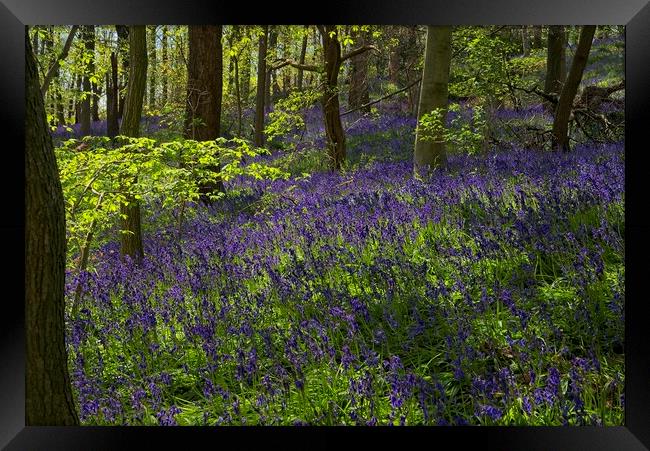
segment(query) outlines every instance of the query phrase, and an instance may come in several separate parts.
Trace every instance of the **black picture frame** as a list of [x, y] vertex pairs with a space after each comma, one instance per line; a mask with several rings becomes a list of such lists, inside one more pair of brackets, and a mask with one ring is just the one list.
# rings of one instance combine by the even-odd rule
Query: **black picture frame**
[[[258, 446], [307, 449], [347, 446], [354, 440], [358, 446], [388, 445], [433, 447], [446, 442], [461, 448], [471, 442], [483, 449], [568, 450], [641, 450], [650, 448], [650, 355], [645, 344], [650, 343], [642, 281], [648, 274], [647, 256], [650, 221], [644, 218], [644, 190], [648, 167], [644, 160], [648, 152], [645, 131], [650, 121], [650, 5], [647, 0], [608, 1], [604, 0], [490, 0], [349, 1], [340, 0], [291, 6], [270, 2], [260, 6], [252, 3], [160, 0], [98, 1], [89, 3], [79, 0], [0, 0], [0, 96], [2, 160], [6, 165], [1, 177], [4, 213], [0, 225], [6, 266], [2, 272], [5, 297], [0, 315], [0, 445], [9, 450], [106, 449], [154, 448], [174, 443], [174, 448], [205, 439], [214, 446], [252, 449]], [[518, 427], [348, 428], [175, 428], [25, 427], [24, 386], [25, 369], [24, 304], [24, 249], [24, 159], [21, 150], [24, 145], [24, 25], [48, 24], [191, 24], [200, 23], [253, 24], [266, 23], [290, 24], [317, 23], [510, 25], [523, 24], [626, 25], [626, 95], [626, 231], [625, 427]]]

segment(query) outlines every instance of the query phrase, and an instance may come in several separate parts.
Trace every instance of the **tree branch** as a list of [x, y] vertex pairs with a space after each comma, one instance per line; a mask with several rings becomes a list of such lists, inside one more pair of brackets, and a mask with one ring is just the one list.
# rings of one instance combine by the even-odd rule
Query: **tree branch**
[[378, 48], [373, 45], [365, 45], [363, 46], [351, 51], [345, 55], [341, 56], [341, 61], [344, 61], [350, 58], [365, 52], [368, 51], [372, 50], [378, 52]]
[[286, 59], [288, 60], [279, 61], [277, 64], [271, 66], [266, 70], [269, 72], [276, 70], [289, 65], [295, 68], [313, 72], [322, 72], [323, 68], [319, 66], [303, 64], [298, 63], [294, 61]]
[[68, 54], [74, 37], [76, 32], [79, 27], [78, 25], [73, 25], [67, 38], [62, 51], [55, 60], [45, 76], [43, 84], [41, 88], [41, 92], [44, 97], [54, 76], [58, 73], [60, 67], [59, 63], [66, 58]]
[[358, 107], [344, 112], [339, 115], [343, 116], [367, 107], [380, 102], [381, 101], [400, 93], [405, 91], [412, 87], [421, 81], [421, 76], [403, 88], [388, 94], [380, 98], [365, 104]]

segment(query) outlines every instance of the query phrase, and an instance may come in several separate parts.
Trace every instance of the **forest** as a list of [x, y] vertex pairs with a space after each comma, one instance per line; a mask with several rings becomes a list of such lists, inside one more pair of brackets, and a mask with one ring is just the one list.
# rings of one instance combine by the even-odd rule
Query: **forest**
[[625, 190], [624, 107], [624, 26], [170, 25], [26, 26], [26, 305], [27, 359], [26, 408], [28, 425], [487, 425], [624, 425]]

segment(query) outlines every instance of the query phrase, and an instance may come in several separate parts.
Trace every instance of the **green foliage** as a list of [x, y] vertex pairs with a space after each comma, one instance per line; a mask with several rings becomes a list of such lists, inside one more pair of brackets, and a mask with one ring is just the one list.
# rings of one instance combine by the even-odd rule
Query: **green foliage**
[[[66, 214], [69, 255], [75, 255], [85, 246], [89, 233], [104, 236], [118, 221], [121, 205], [127, 204], [130, 198], [159, 205], [164, 209], [169, 209], [199, 200], [199, 186], [219, 179], [227, 181], [239, 176], [246, 176], [258, 179], [274, 179], [288, 177], [287, 173], [278, 168], [255, 162], [244, 164], [244, 159], [256, 157], [269, 151], [251, 147], [247, 141], [237, 138], [230, 140], [222, 138], [212, 141], [183, 140], [158, 144], [154, 139], [119, 136], [114, 139], [106, 137], [85, 137], [81, 140], [67, 140], [56, 151], [66, 206]], [[211, 193], [210, 197], [215, 201], [225, 193]], [[220, 166], [220, 172], [214, 170]]]
[[464, 111], [458, 103], [452, 103], [449, 107], [451, 118], [447, 127], [444, 123], [448, 111], [439, 108], [425, 114], [420, 118], [418, 126], [418, 133], [419, 139], [424, 141], [436, 139], [441, 136], [443, 140], [454, 148], [465, 153], [474, 154], [479, 152], [484, 142], [484, 137], [486, 122], [483, 107], [479, 105]]
[[462, 56], [453, 58], [449, 91], [452, 96], [464, 97], [475, 96], [479, 93], [484, 98], [491, 102], [502, 99], [508, 92], [507, 84], [517, 84], [518, 74], [514, 69], [510, 56], [516, 50], [516, 45], [506, 40], [487, 27], [460, 27], [454, 30], [452, 43], [454, 50], [453, 54]]
[[280, 138], [290, 138], [291, 144], [284, 144], [291, 148], [295, 148], [295, 142], [300, 140], [299, 132], [305, 133], [306, 128], [303, 116], [304, 110], [317, 102], [322, 94], [317, 89], [307, 89], [301, 92], [297, 91], [291, 92], [289, 96], [278, 101], [274, 106], [274, 110], [269, 113], [268, 119], [268, 123], [265, 128], [264, 132], [268, 141], [273, 145], [278, 146]]

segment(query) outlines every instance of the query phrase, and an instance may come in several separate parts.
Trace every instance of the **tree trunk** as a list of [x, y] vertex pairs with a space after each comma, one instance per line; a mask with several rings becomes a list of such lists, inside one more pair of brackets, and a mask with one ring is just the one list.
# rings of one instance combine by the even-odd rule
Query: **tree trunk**
[[129, 51], [124, 49], [128, 47], [130, 27], [123, 25], [116, 25], [116, 29], [118, 37], [118, 52], [121, 56], [124, 75], [119, 91], [118, 108], [118, 118], [122, 119], [124, 112], [126, 96], [126, 92], [124, 88], [127, 84], [129, 71]]
[[[301, 50], [299, 61], [301, 65], [305, 63], [308, 35], [308, 25], [305, 25], [305, 28], [302, 41]], [[298, 91], [302, 91], [303, 85], [304, 71], [299, 68], [297, 76], [297, 87]]]
[[238, 57], [234, 55], [234, 72], [235, 92], [237, 108], [238, 120], [238, 137], [241, 137], [242, 133], [242, 105], [240, 88], [239, 75], [239, 66]]
[[324, 119], [327, 139], [327, 148], [330, 167], [334, 170], [340, 170], [346, 157], [346, 143], [345, 136], [340, 117], [340, 113], [338, 87], [338, 79], [341, 63], [341, 46], [336, 33], [336, 27], [328, 25], [319, 25], [322, 39], [325, 64], [325, 86], [321, 102], [323, 106]]
[[572, 62], [569, 73], [562, 89], [556, 111], [553, 126], [553, 136], [552, 149], [567, 152], [570, 150], [568, 131], [568, 124], [574, 101], [584, 70], [586, 66], [596, 27], [597, 26], [583, 26], [581, 31], [579, 40], [575, 55]]
[[[188, 40], [189, 44], [187, 94], [185, 133], [186, 138], [204, 141], [217, 139], [220, 132], [220, 125], [222, 94], [223, 61], [221, 40], [222, 32], [222, 26], [199, 26], [189, 25], [188, 30]], [[207, 194], [223, 191], [223, 182], [217, 177], [216, 182], [206, 183], [200, 187], [201, 198], [204, 203], [211, 203]], [[220, 172], [220, 165], [209, 168], [217, 174]]]
[[[75, 102], [75, 124], [80, 123], [81, 119], [82, 100], [79, 97]], [[82, 88], [83, 76], [77, 74], [76, 79], [76, 86], [77, 96], [80, 96], [81, 91], [82, 93]]]
[[107, 108], [107, 136], [113, 138], [119, 133], [118, 112], [118, 97], [119, 93], [118, 86], [118, 68], [117, 55], [112, 51], [110, 58], [111, 66], [111, 70], [106, 72], [106, 86]]
[[[265, 81], [265, 86], [266, 90], [265, 95], [265, 108], [270, 109], [274, 100], [277, 98], [278, 89], [275, 71], [267, 71]], [[269, 34], [267, 52], [267, 58], [271, 58], [271, 61], [277, 59], [277, 39], [278, 35], [276, 26], [269, 26]]]
[[167, 73], [168, 69], [168, 28], [166, 25], [162, 27], [161, 57], [162, 59], [162, 74], [161, 78], [162, 83], [161, 92], [161, 106], [163, 107], [166, 105], [168, 97], [167, 91], [168, 89], [168, 77]]
[[[364, 52], [351, 58], [352, 67], [350, 79], [349, 96], [349, 108], [357, 108], [369, 102], [369, 96], [367, 76], [368, 66], [368, 52]], [[364, 35], [361, 32], [357, 34], [355, 41], [360, 47], [368, 43]], [[369, 106], [360, 110], [367, 113], [371, 110]]]
[[64, 298], [66, 241], [64, 200], [52, 141], [47, 124], [38, 72], [27, 30], [25, 34], [26, 63], [25, 160], [25, 218], [25, 310], [26, 338], [25, 421], [28, 426], [78, 425], [79, 421], [75, 408], [67, 366], [68, 361], [65, 344], [64, 314], [65, 304]]
[[[94, 57], [92, 57], [88, 63], [84, 67], [84, 72], [82, 84], [82, 88], [85, 96], [81, 101], [80, 118], [82, 135], [90, 135], [91, 129], [91, 102], [93, 94], [90, 80], [90, 76], [94, 73]], [[85, 52], [88, 53], [92, 52], [94, 56], [94, 26], [84, 26], [82, 32]]]
[[[241, 91], [241, 97], [244, 104], [248, 105], [250, 94], [251, 61], [250, 48], [246, 46], [242, 54], [238, 60], [240, 64], [241, 78], [241, 83], [240, 87]], [[246, 32], [247, 36], [250, 32], [250, 31], [247, 26]]]
[[149, 50], [148, 60], [149, 74], [149, 91], [148, 102], [150, 110], [154, 110], [156, 105], [156, 86], [157, 82], [156, 77], [156, 61], [157, 57], [156, 52], [156, 26], [151, 26], [149, 30], [149, 38], [148, 42]]
[[258, 56], [257, 85], [255, 119], [255, 133], [254, 142], [255, 146], [260, 147], [264, 146], [264, 111], [266, 92], [266, 59], [267, 45], [268, 25], [263, 26], [262, 34], [259, 39]]
[[521, 30], [522, 36], [522, 49], [524, 57], [529, 55], [530, 44], [528, 34], [528, 26], [524, 25]]
[[[436, 109], [443, 109], [442, 119], [444, 127], [448, 101], [448, 86], [451, 55], [451, 28], [447, 26], [428, 26], [423, 75], [421, 84], [418, 114], [418, 123], [424, 114], [429, 113]], [[419, 126], [416, 132], [416, 139], [414, 157], [414, 172], [417, 177], [427, 177], [436, 166], [446, 166], [446, 152], [444, 136], [440, 135], [434, 136], [427, 140], [421, 140]]]
[[[145, 26], [129, 26], [129, 80], [120, 132], [123, 136], [140, 137], [140, 123], [142, 114], [143, 100], [146, 87], [147, 61], [146, 32]], [[121, 205], [121, 214], [126, 216], [122, 218], [121, 231], [121, 255], [130, 257], [138, 264], [144, 256], [142, 241], [141, 220], [140, 202], [130, 195], [126, 199], [126, 203]]]
[[533, 29], [533, 34], [532, 47], [537, 49], [542, 48], [542, 26], [535, 25], [531, 28]]
[[548, 94], [554, 93], [558, 95], [561, 91], [564, 80], [562, 73], [562, 63], [564, 59], [563, 53], [565, 40], [564, 26], [550, 26], [548, 33], [548, 44], [546, 68], [546, 75], [544, 91]]

